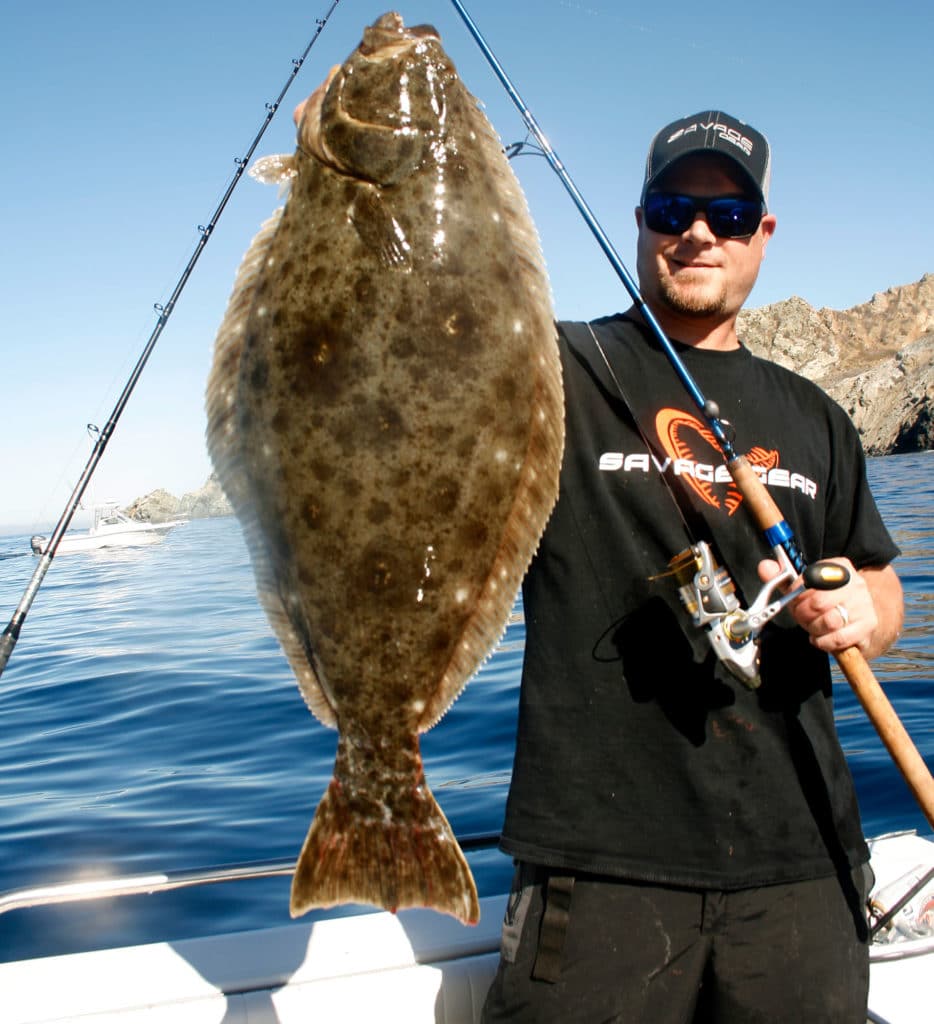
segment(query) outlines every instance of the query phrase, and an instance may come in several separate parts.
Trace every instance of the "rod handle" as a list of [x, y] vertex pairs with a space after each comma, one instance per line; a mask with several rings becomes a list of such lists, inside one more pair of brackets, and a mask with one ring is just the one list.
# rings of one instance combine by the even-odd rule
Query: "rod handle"
[[837, 653], [836, 659], [843, 673], [894, 762], [900, 771], [932, 829], [934, 829], [934, 780], [925, 762], [862, 654], [855, 646]]
[[[869, 719], [905, 780], [930, 825], [934, 829], [934, 779], [863, 655], [857, 647], [850, 647], [835, 655], [838, 664]], [[736, 456], [728, 462], [728, 468], [756, 523], [763, 532], [767, 533], [784, 526], [784, 518], [781, 511], [752, 467], [744, 456]]]
[[739, 455], [730, 460], [727, 466], [748, 510], [761, 531], [766, 532], [783, 523], [784, 516], [746, 457]]

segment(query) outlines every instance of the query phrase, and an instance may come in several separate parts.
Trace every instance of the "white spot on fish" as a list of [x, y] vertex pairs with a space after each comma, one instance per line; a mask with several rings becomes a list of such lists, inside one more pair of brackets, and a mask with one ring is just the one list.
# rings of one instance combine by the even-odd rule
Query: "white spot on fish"
[[408, 87], [409, 83], [409, 76], [405, 73], [400, 75], [399, 86], [399, 102], [401, 114], [408, 120], [411, 115], [411, 100]]
[[421, 714], [424, 710], [426, 705], [424, 700], [416, 699], [411, 702], [411, 707], [414, 713]]
[[400, 224], [393, 218], [392, 222], [393, 230], [399, 241], [402, 250], [406, 252], [410, 251], [410, 245], [406, 239], [405, 234]]
[[[435, 557], [433, 545], [427, 545], [426, 548], [423, 566], [423, 577], [426, 584], [432, 574], [431, 564]], [[425, 592], [423, 588], [419, 587], [416, 594], [416, 600], [420, 603], [424, 600]]]
[[267, 307], [261, 305], [257, 310], [257, 315], [261, 317], [265, 316], [267, 313]]
[[523, 332], [524, 328], [522, 321], [517, 319], [513, 324], [513, 329], [514, 333], [520, 334]]
[[504, 449], [498, 449], [495, 453], [495, 460], [499, 463], [504, 463], [508, 456], [508, 452]]
[[469, 596], [469, 589], [465, 587], [460, 587], [455, 592], [455, 600], [461, 604], [466, 602]]

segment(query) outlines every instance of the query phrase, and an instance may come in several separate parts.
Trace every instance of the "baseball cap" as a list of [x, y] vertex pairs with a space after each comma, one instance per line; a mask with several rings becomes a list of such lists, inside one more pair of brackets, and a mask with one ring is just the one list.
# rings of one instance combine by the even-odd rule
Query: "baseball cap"
[[640, 202], [644, 202], [646, 194], [661, 174], [679, 159], [692, 153], [715, 152], [731, 159], [746, 175], [763, 200], [767, 205], [771, 166], [770, 148], [766, 137], [750, 126], [723, 111], [706, 111], [673, 121], [658, 132], [650, 144]]

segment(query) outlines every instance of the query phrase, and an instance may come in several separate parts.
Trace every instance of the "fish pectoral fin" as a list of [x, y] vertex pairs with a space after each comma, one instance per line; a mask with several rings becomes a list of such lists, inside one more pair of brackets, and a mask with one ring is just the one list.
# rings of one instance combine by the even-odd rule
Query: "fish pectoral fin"
[[348, 216], [363, 245], [375, 255], [383, 266], [390, 269], [407, 269], [411, 264], [411, 248], [403, 228], [394, 218], [388, 205], [376, 189], [361, 189], [353, 200]]
[[250, 168], [249, 173], [254, 179], [264, 184], [287, 184], [297, 173], [296, 160], [294, 154], [276, 154], [262, 157], [256, 160]]

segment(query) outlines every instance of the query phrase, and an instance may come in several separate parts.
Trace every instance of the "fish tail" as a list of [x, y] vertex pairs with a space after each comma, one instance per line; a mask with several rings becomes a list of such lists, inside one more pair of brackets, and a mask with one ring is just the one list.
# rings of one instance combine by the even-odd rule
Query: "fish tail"
[[479, 904], [473, 876], [448, 821], [422, 777], [416, 784], [397, 794], [399, 801], [378, 801], [333, 778], [318, 807], [296, 865], [291, 889], [290, 912], [294, 918], [315, 907], [328, 907], [344, 903], [368, 903], [394, 912], [401, 908], [423, 906], [449, 913], [467, 925], [479, 921]]

